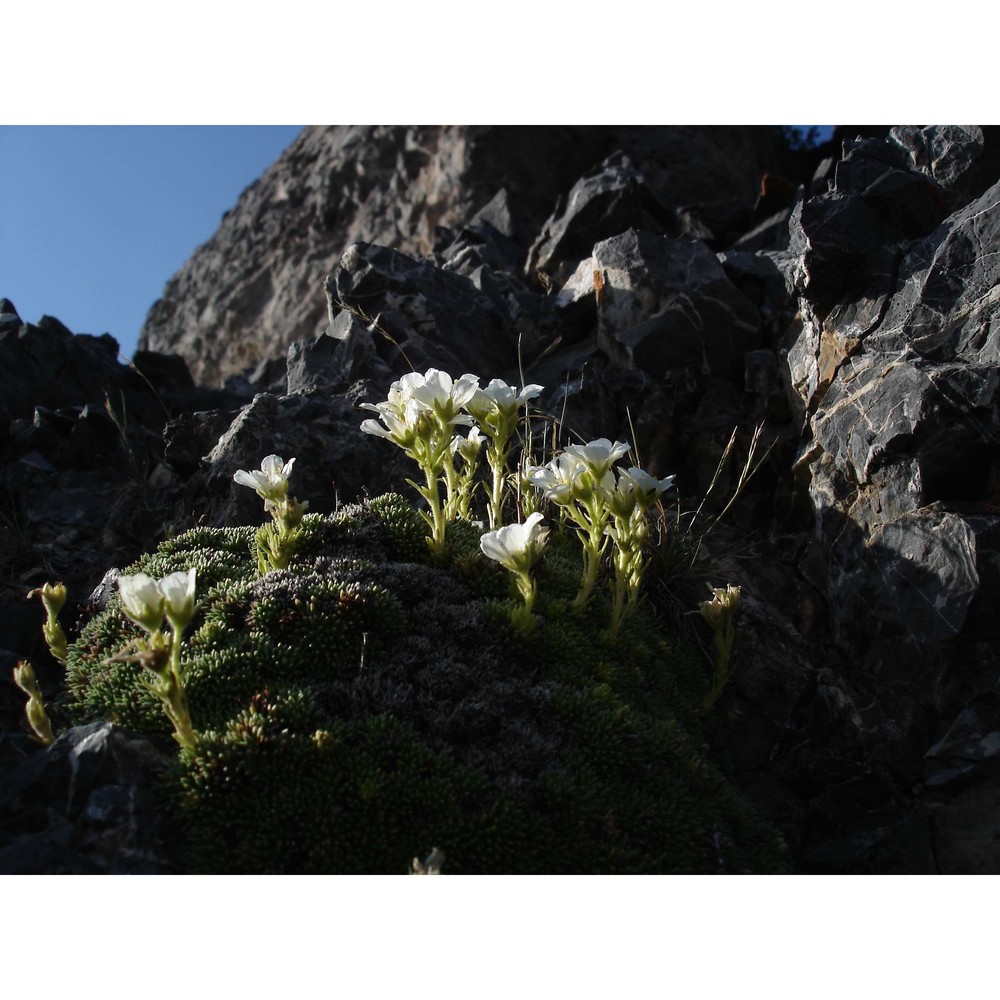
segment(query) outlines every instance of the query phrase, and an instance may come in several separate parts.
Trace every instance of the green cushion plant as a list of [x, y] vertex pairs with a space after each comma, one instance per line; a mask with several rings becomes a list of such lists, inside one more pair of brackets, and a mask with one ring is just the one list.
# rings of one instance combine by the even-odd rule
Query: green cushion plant
[[[597, 534], [586, 534], [582, 601], [580, 542], [569, 518], [562, 530], [540, 529], [541, 514], [487, 533], [462, 515], [473, 478], [456, 472], [445, 434], [463, 422], [456, 393], [469, 397], [472, 375], [455, 382], [440, 374], [394, 385], [385, 436], [414, 454], [428, 481], [419, 487], [430, 513], [392, 493], [319, 516], [287, 496], [288, 463], [269, 455], [258, 473], [237, 473], [237, 480], [258, 490], [275, 523], [266, 540], [258, 528], [198, 528], [163, 543], [128, 570], [106, 609], [93, 617], [67, 649], [67, 708], [77, 721], [107, 718], [140, 732], [175, 737], [180, 744], [167, 791], [183, 827], [182, 863], [191, 872], [401, 873], [434, 848], [447, 873], [560, 873], [781, 872], [788, 868], [779, 836], [756, 814], [705, 750], [699, 715], [711, 688], [699, 655], [664, 634], [637, 592], [645, 561], [638, 522], [654, 492], [670, 485], [630, 471], [616, 482], [610, 466], [627, 445], [595, 442], [566, 473], [567, 501], [577, 480], [597, 520], [597, 497], [643, 492], [640, 506], [608, 510], [609, 540], [625, 536], [624, 517], [633, 518], [625, 576], [611, 587], [611, 600], [592, 599]], [[486, 502], [496, 519], [506, 491], [494, 468]], [[156, 661], [162, 688], [142, 654], [163, 649]], [[160, 596], [172, 631], [163, 633]]]

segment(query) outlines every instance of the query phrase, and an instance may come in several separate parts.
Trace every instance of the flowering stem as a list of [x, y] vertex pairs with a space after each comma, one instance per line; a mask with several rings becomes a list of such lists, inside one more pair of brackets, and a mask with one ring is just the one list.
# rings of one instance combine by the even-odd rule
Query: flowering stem
[[[191, 749], [197, 745], [198, 739], [192, 724], [182, 677], [180, 661], [181, 631], [175, 629], [170, 636], [168, 661], [163, 665], [162, 650], [164, 639], [161, 633], [157, 632], [150, 636], [149, 645], [154, 654], [148, 662], [148, 667], [156, 678], [152, 685], [154, 691], [160, 698], [166, 713], [175, 729], [174, 738], [183, 747]], [[161, 651], [159, 657], [155, 653], [156, 649]]]
[[426, 488], [418, 489], [426, 501], [430, 512], [428, 522], [431, 529], [431, 535], [428, 539], [428, 544], [435, 559], [443, 559], [445, 552], [445, 540], [446, 518], [440, 502], [439, 481], [438, 469], [428, 462], [420, 464], [427, 482]]
[[532, 610], [536, 595], [537, 588], [530, 572], [518, 572], [515, 576], [516, 586], [523, 600], [523, 604], [517, 606], [511, 613], [511, 621], [517, 631], [523, 634], [532, 631], [535, 625], [535, 620], [532, 614]]
[[176, 675], [172, 673], [168, 697], [164, 698], [164, 707], [175, 729], [174, 737], [181, 746], [192, 749], [197, 745], [198, 739], [193, 727], [191, 720], [185, 692]]
[[43, 698], [30, 662], [20, 660], [14, 670], [14, 680], [16, 684], [28, 697], [28, 701], [25, 707], [26, 716], [30, 725], [38, 740], [47, 746], [55, 741], [50, 721], [44, 706]]
[[731, 661], [735, 635], [735, 613], [740, 597], [740, 588], [729, 585], [725, 588], [712, 588], [713, 598], [700, 604], [699, 609], [702, 616], [712, 629], [714, 638], [715, 654], [714, 673], [712, 687], [702, 704], [702, 714], [706, 714], [719, 698], [733, 671]]
[[573, 603], [574, 608], [583, 609], [589, 600], [598, 576], [603, 553], [603, 547], [595, 547], [592, 542], [584, 542], [584, 573], [581, 587]]
[[584, 511], [572, 505], [566, 508], [571, 518], [583, 529], [587, 536], [583, 543], [584, 557], [584, 572], [581, 587], [574, 601], [574, 608], [582, 609], [589, 600], [597, 580], [606, 545], [604, 532], [608, 519], [608, 515], [599, 496], [594, 492], [585, 502]]
[[457, 518], [459, 501], [457, 476], [451, 456], [446, 456], [443, 462], [443, 469], [446, 488], [445, 519], [450, 520]]
[[502, 522], [502, 511], [504, 499], [504, 487], [506, 470], [507, 450], [507, 440], [496, 437], [490, 439], [487, 449], [487, 458], [492, 471], [492, 484], [488, 515], [491, 530], [496, 529]]
[[66, 636], [58, 620], [58, 615], [66, 599], [66, 588], [61, 582], [54, 585], [46, 583], [43, 587], [33, 590], [27, 595], [29, 599], [37, 595], [41, 597], [46, 613], [46, 621], [43, 625], [43, 635], [53, 657], [65, 666], [68, 645]]

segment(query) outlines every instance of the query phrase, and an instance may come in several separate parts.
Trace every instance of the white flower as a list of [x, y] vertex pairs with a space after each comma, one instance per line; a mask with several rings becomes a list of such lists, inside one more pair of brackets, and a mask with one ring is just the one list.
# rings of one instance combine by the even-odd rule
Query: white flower
[[264, 501], [267, 509], [285, 499], [288, 492], [288, 478], [295, 460], [294, 458], [283, 464], [283, 460], [278, 455], [269, 455], [263, 459], [260, 471], [250, 471], [240, 470], [235, 473], [233, 478], [237, 483], [253, 488]]
[[741, 587], [727, 584], [725, 588], [713, 588], [709, 585], [713, 596], [710, 600], [699, 603], [699, 609], [702, 616], [713, 628], [721, 628], [727, 626], [733, 619], [741, 594]]
[[518, 409], [528, 401], [542, 392], [543, 386], [533, 384], [525, 386], [518, 394], [516, 387], [512, 387], [500, 379], [493, 379], [486, 388], [477, 388], [465, 405], [469, 413], [480, 421], [485, 421], [495, 410], [505, 417], [516, 416]]
[[449, 374], [438, 369], [430, 368], [423, 376], [416, 372], [408, 373], [395, 383], [390, 391], [391, 400], [393, 388], [405, 398], [417, 400], [420, 404], [449, 421], [461, 407], [465, 405], [478, 389], [478, 377], [470, 374], [463, 375], [456, 383]]
[[419, 441], [429, 445], [432, 440], [439, 441], [442, 434], [450, 435], [452, 427], [459, 425], [472, 426], [472, 418], [457, 411], [478, 388], [478, 377], [466, 374], [455, 383], [448, 374], [436, 369], [430, 369], [423, 375], [415, 372], [407, 374], [390, 386], [387, 400], [376, 404], [364, 403], [360, 407], [377, 413], [385, 426], [369, 418], [360, 425], [363, 432], [386, 438], [410, 453], [418, 449]]
[[547, 541], [548, 529], [539, 527], [544, 516], [539, 512], [533, 512], [523, 524], [509, 525], [483, 535], [480, 541], [482, 551], [489, 558], [500, 563], [509, 570], [515, 573], [527, 573], [540, 555]]
[[157, 631], [162, 625], [164, 613], [164, 596], [156, 580], [143, 573], [139, 573], [128, 576], [120, 576], [117, 582], [123, 607], [127, 616], [133, 621], [150, 633]]
[[568, 445], [563, 452], [574, 456], [587, 465], [597, 481], [603, 480], [612, 464], [631, 450], [631, 444], [616, 441], [613, 445], [609, 439], [600, 438], [583, 445]]
[[181, 571], [170, 574], [159, 581], [158, 588], [163, 596], [165, 613], [174, 628], [180, 631], [189, 623], [194, 614], [196, 579], [196, 569], [193, 567], [185, 572]]
[[426, 412], [425, 408], [415, 400], [401, 398], [397, 392], [394, 398], [378, 404], [361, 404], [361, 407], [378, 413], [380, 418], [385, 426], [380, 425], [375, 419], [365, 419], [361, 425], [361, 430], [366, 433], [386, 438], [405, 450], [411, 449], [416, 442], [420, 428], [418, 424], [422, 414]]
[[588, 481], [587, 472], [594, 472], [586, 463], [567, 449], [545, 466], [529, 468], [528, 481], [537, 488], [543, 491], [545, 497], [560, 505], [567, 505], [574, 499], [584, 501], [595, 493], [605, 497], [610, 496], [615, 484], [613, 473], [608, 469], [598, 478], [595, 473], [596, 488]]
[[586, 466], [575, 456], [564, 451], [544, 466], [529, 468], [528, 482], [543, 492], [545, 497], [559, 504], [569, 504], [580, 486], [580, 478], [586, 470]]
[[450, 447], [452, 454], [459, 454], [469, 464], [475, 463], [485, 440], [478, 427], [472, 426], [465, 438], [458, 434], [452, 439]]
[[658, 496], [672, 487], [676, 476], [669, 476], [663, 479], [657, 479], [638, 467], [618, 472], [618, 480], [612, 502], [616, 509], [626, 513], [637, 503], [644, 509], [649, 508]]
[[118, 585], [123, 607], [127, 616], [150, 633], [160, 629], [165, 615], [177, 631], [181, 631], [190, 621], [194, 613], [196, 578], [196, 569], [192, 567], [188, 570], [175, 572], [158, 581], [143, 573], [119, 577]]

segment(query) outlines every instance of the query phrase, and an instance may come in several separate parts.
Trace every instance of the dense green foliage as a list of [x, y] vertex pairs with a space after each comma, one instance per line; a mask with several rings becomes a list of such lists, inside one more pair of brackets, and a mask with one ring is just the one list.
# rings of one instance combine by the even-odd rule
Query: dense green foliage
[[[199, 745], [179, 752], [172, 793], [186, 830], [185, 865], [193, 872], [405, 872], [411, 858], [441, 847], [447, 873], [783, 871], [785, 864], [779, 840], [705, 755], [697, 713], [707, 685], [705, 665], [666, 639], [645, 611], [627, 619], [615, 641], [602, 636], [610, 612], [602, 594], [581, 614], [570, 607], [581, 577], [579, 544], [554, 534], [539, 575], [538, 621], [531, 635], [515, 635], [509, 624], [508, 576], [478, 552], [479, 531], [462, 522], [449, 527], [450, 562], [430, 565], [423, 521], [402, 498], [390, 494], [329, 516], [307, 515], [290, 568], [257, 575], [253, 529], [196, 529], [161, 545], [131, 569], [155, 576], [196, 566], [200, 609], [185, 636], [187, 691]], [[170, 726], [134, 663], [108, 661], [139, 636], [114, 597], [69, 649], [70, 709], [80, 721], [105, 716], [141, 732], [169, 735]]]

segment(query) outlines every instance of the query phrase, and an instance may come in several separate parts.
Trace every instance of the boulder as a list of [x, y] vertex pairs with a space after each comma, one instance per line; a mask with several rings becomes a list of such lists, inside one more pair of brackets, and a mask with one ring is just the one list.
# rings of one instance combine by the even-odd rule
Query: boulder
[[751, 303], [733, 286], [715, 255], [698, 239], [675, 239], [634, 229], [596, 245], [592, 254], [599, 341], [603, 349], [619, 362], [662, 378], [667, 372], [688, 369], [698, 373], [728, 375], [742, 372], [744, 353], [759, 346], [759, 314]]
[[102, 721], [67, 730], [49, 747], [25, 758], [17, 767], [0, 777], [0, 871], [4, 874], [160, 874], [177, 871], [170, 848], [177, 835], [159, 791], [158, 780], [170, 765], [163, 741], [152, 741]]
[[354, 244], [344, 253], [337, 268], [326, 281], [326, 291], [333, 308], [346, 311], [376, 332], [374, 342], [377, 353], [394, 371], [422, 370], [434, 365], [448, 370], [508, 372], [517, 368], [517, 337], [510, 325], [510, 316], [498, 298], [482, 292], [468, 277], [414, 259], [390, 249], [369, 244]]
[[530, 275], [539, 270], [551, 269], [555, 261], [577, 261], [589, 256], [595, 243], [630, 229], [638, 229], [671, 236], [680, 235], [680, 226], [676, 214], [646, 182], [629, 158], [621, 151], [616, 151], [591, 173], [580, 179], [570, 191], [566, 200], [547, 221], [529, 253], [525, 271]]

